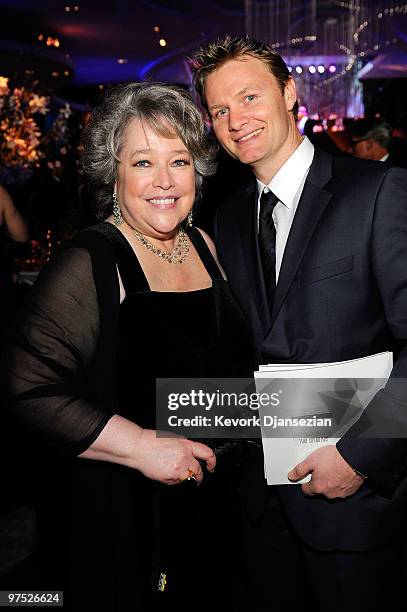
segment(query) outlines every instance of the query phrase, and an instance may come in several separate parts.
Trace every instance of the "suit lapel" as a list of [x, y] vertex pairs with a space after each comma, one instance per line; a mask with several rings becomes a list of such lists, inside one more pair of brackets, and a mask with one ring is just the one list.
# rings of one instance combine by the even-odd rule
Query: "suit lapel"
[[261, 326], [265, 333], [270, 325], [270, 314], [265, 291], [257, 237], [258, 232], [257, 227], [257, 201], [258, 197], [256, 181], [252, 180], [246, 188], [237, 208], [237, 219], [239, 227], [241, 242], [251, 291], [256, 307]]
[[294, 279], [310, 241], [321, 217], [332, 196], [330, 192], [322, 187], [332, 178], [332, 156], [315, 148], [314, 158], [310, 168], [291, 228], [285, 249], [274, 299], [271, 320], [272, 325], [278, 313]]

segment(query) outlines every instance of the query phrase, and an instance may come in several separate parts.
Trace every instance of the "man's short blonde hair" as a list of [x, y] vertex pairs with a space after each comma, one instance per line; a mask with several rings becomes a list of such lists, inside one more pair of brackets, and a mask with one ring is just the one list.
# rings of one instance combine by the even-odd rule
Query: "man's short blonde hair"
[[[209, 74], [226, 62], [230, 60], [238, 60], [248, 56], [256, 58], [263, 62], [271, 73], [276, 79], [282, 94], [284, 94], [285, 87], [288, 81], [291, 77], [287, 66], [283, 58], [276, 52], [269, 47], [267, 43], [246, 37], [233, 37], [229, 35], [203, 46], [195, 52], [191, 60], [193, 76], [195, 88], [200, 96], [202, 103], [206, 109], [205, 88], [205, 82]], [[298, 102], [296, 101], [292, 111], [295, 119], [297, 119], [298, 111]]]

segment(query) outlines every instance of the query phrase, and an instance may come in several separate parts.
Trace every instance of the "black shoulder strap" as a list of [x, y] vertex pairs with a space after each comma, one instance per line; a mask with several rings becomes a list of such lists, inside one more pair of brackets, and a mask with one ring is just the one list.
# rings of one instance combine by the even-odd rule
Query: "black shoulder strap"
[[95, 230], [100, 232], [106, 236], [114, 248], [116, 259], [120, 274], [126, 294], [143, 291], [150, 291], [149, 285], [136, 255], [128, 242], [120, 231], [115, 226], [108, 222], [104, 222], [90, 228], [88, 230]]
[[200, 231], [196, 228], [192, 228], [188, 230], [188, 235], [203, 263], [208, 273], [212, 279], [223, 279], [222, 274], [207, 244]]

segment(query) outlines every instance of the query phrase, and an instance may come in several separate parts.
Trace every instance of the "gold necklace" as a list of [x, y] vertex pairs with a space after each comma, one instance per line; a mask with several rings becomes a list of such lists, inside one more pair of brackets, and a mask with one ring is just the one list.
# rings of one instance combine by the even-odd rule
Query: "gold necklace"
[[144, 247], [155, 255], [163, 259], [169, 263], [177, 263], [181, 264], [185, 261], [189, 254], [189, 247], [187, 235], [181, 227], [178, 230], [177, 235], [178, 239], [175, 248], [171, 251], [167, 251], [160, 249], [153, 244], [140, 232], [133, 227], [126, 221], [124, 221], [132, 231], [134, 235], [137, 239]]

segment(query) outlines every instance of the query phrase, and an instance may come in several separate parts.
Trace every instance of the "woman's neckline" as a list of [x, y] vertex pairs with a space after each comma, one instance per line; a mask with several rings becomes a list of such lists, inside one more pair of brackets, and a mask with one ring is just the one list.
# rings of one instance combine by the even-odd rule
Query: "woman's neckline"
[[183, 294], [192, 294], [196, 293], [209, 292], [213, 290], [213, 282], [211, 286], [202, 288], [184, 291], [165, 291], [154, 290], [150, 289], [149, 293], [158, 294], [172, 294], [176, 295]]
[[[112, 223], [108, 221], [102, 221], [114, 229], [124, 242], [135, 261], [139, 270], [143, 276], [146, 284], [148, 288], [148, 292], [156, 294], [191, 294], [193, 293], [211, 290], [213, 289], [214, 279], [211, 275], [200, 253], [195, 244], [194, 245], [203, 264], [208, 274], [211, 281], [211, 286], [205, 287], [184, 291], [164, 291], [152, 289], [149, 280], [146, 275], [138, 256], [132, 245], [124, 234], [119, 228]], [[192, 240], [188, 231], [188, 235], [192, 242]]]

